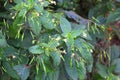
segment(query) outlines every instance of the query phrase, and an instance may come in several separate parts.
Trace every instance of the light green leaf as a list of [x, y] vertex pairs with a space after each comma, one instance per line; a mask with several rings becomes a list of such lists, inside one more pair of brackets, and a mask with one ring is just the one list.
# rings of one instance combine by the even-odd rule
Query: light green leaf
[[40, 4], [36, 4], [34, 8], [36, 8], [34, 9], [38, 11], [36, 12], [39, 12], [41, 14], [42, 13], [44, 9], [43, 8]]
[[28, 77], [30, 73], [30, 71], [29, 67], [28, 67], [25, 65], [17, 65], [15, 66], [14, 67], [14, 68], [17, 72], [21, 79], [22, 80], [27, 80]]
[[69, 21], [65, 18], [64, 17], [60, 17], [60, 25], [62, 32], [66, 34], [71, 32], [72, 28], [71, 30], [71, 25]]
[[54, 40], [52, 40], [47, 44], [51, 47], [49, 48], [55, 49], [58, 45], [59, 47], [59, 45], [58, 41]]
[[79, 30], [74, 30], [72, 31], [71, 32], [71, 36], [75, 38], [79, 36], [81, 36], [79, 35], [83, 32]]
[[44, 52], [44, 50], [42, 49], [43, 48], [37, 45], [34, 46], [30, 47], [29, 50], [32, 54], [40, 54]]
[[61, 61], [60, 54], [58, 51], [52, 51], [51, 54], [51, 58], [52, 56], [54, 66], [58, 66], [59, 65]]
[[3, 66], [7, 73], [12, 77], [16, 79], [19, 79], [19, 75], [18, 77], [17, 73], [13, 68], [8, 62], [3, 62]]
[[30, 28], [31, 28], [33, 32], [37, 35], [39, 35], [41, 30], [41, 22], [39, 18], [37, 17], [31, 17], [29, 16], [28, 20]]
[[64, 40], [66, 44], [68, 49], [72, 49], [74, 46], [74, 38], [70, 38], [72, 37], [68, 38]]
[[40, 5], [44, 7], [47, 7], [50, 3], [47, 1], [43, 0]]
[[23, 16], [24, 18], [27, 12], [27, 9], [25, 8], [24, 8], [21, 10], [20, 11], [18, 15], [19, 17]]
[[81, 38], [82, 37], [88, 40], [92, 40], [92, 39], [88, 32], [86, 31], [85, 31], [81, 34]]

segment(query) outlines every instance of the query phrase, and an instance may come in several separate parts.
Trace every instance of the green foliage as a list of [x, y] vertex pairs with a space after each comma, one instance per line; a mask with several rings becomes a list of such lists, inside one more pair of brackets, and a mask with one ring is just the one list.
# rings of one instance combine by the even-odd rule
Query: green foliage
[[[106, 30], [111, 23], [119, 20], [120, 9], [115, 5], [114, 1], [108, 0], [98, 0], [94, 1], [90, 0], [87, 0], [87, 2], [92, 3], [92, 2], [97, 4], [96, 6], [89, 9], [88, 16], [89, 20], [82, 17], [73, 11], [66, 11], [71, 10], [78, 9], [79, 4], [79, 0], [73, 0], [75, 1], [68, 0], [6, 0], [8, 1], [2, 0], [0, 3], [4, 4], [4, 7], [0, 7], [4, 11], [0, 15], [0, 72], [0, 80], [88, 80], [86, 79], [95, 80], [115, 80], [119, 79], [120, 71], [119, 66], [120, 58], [119, 60], [120, 53], [119, 46], [115, 45], [111, 47], [109, 38], [112, 37]], [[106, 43], [110, 43], [108, 47], [99, 45], [99, 40], [105, 40]], [[119, 33], [115, 31], [113, 34], [118, 36]], [[104, 15], [110, 11], [110, 15], [108, 16]], [[57, 6], [57, 10], [53, 8]], [[111, 11], [114, 7], [115, 11]], [[115, 0], [118, 2], [120, 0]], [[69, 5], [68, 1], [71, 3]], [[105, 10], [101, 10], [101, 8], [104, 9]], [[7, 16], [3, 16], [3, 14], [6, 15]], [[90, 73], [92, 75], [90, 78]], [[106, 5], [103, 3], [106, 2]], [[57, 3], [53, 2], [57, 1]]]

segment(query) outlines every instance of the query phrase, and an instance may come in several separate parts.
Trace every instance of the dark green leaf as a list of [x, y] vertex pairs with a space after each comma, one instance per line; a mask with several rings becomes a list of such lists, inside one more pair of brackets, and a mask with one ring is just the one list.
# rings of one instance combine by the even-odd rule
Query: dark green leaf
[[115, 11], [110, 13], [110, 14], [107, 19], [107, 23], [118, 21], [120, 18], [119, 14], [120, 16], [120, 9], [118, 9]]
[[18, 65], [14, 66], [14, 68], [17, 72], [21, 79], [22, 80], [27, 80], [28, 77], [30, 73], [30, 70], [28, 66], [24, 65]]
[[113, 59], [119, 58], [120, 54], [120, 51], [119, 46], [115, 45], [112, 45], [112, 47], [111, 45], [109, 49], [111, 50], [110, 53], [111, 61], [115, 60]]
[[0, 47], [7, 47], [7, 45], [8, 45], [4, 35], [3, 36], [2, 31], [0, 31]]
[[19, 75], [18, 77], [17, 73], [13, 68], [8, 62], [4, 62], [3, 65], [4, 68], [8, 74], [12, 77], [16, 79], [19, 79]]
[[109, 76], [108, 69], [107, 67], [99, 63], [96, 64], [96, 65], [98, 72], [99, 73], [101, 77], [106, 78]]
[[48, 76], [46, 80], [58, 80], [59, 74], [59, 69], [55, 69], [55, 70], [50, 72], [49, 74], [48, 72]]
[[68, 59], [65, 63], [65, 68], [68, 75], [74, 80], [78, 80], [78, 72], [76, 66], [74, 65], [71, 66], [69, 61]]
[[120, 74], [120, 58], [117, 58], [112, 61], [112, 65], [115, 65], [116, 66], [114, 71], [116, 74]]

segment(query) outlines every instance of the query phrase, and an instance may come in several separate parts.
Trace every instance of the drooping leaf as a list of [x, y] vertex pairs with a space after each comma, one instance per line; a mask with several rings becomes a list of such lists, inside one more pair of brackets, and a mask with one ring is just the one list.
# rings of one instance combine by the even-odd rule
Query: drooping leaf
[[29, 67], [28, 67], [25, 65], [17, 65], [15, 66], [14, 67], [14, 68], [17, 72], [21, 79], [22, 80], [27, 80], [28, 77], [30, 73], [30, 71]]
[[77, 62], [77, 67], [78, 73], [80, 80], [84, 80], [86, 76], [86, 70], [85, 65], [83, 61], [79, 61], [81, 62]]
[[61, 56], [59, 52], [57, 51], [52, 51], [51, 54], [51, 56], [53, 60], [53, 64], [54, 66], [58, 66], [59, 65], [61, 61], [61, 57], [59, 56]]
[[71, 30], [71, 25], [69, 21], [65, 18], [64, 17], [60, 17], [60, 25], [61, 29], [64, 34], [69, 34], [67, 33], [71, 32], [72, 28]]
[[86, 58], [86, 61], [90, 61], [91, 62], [92, 61], [92, 57], [90, 49], [91, 51], [92, 49], [93, 48], [88, 45], [90, 44], [87, 45], [86, 41], [85, 41], [82, 39], [76, 39], [75, 42], [75, 46], [79, 49], [80, 53], [85, 60]]
[[68, 75], [74, 80], [78, 80], [78, 72], [76, 67], [77, 66], [73, 65], [71, 67], [70, 62], [68, 59], [65, 63], [65, 68]]

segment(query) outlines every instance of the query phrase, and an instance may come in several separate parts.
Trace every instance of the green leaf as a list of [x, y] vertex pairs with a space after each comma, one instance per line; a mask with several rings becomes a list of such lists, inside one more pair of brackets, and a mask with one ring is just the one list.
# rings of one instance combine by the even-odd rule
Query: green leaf
[[21, 0], [14, 0], [15, 3], [20, 3], [24, 1]]
[[43, 7], [47, 7], [50, 3], [47, 1], [43, 1], [43, 3], [41, 4]]
[[111, 50], [110, 53], [111, 61], [115, 60], [113, 59], [119, 58], [120, 54], [120, 51], [119, 46], [115, 45], [112, 45], [112, 47], [111, 45], [109, 49]]
[[48, 44], [52, 50], [53, 49], [55, 49], [58, 45], [59, 47], [59, 45], [58, 41], [54, 40], [51, 40]]
[[8, 45], [4, 35], [3, 36], [2, 31], [0, 31], [0, 47], [7, 47], [7, 45]]
[[14, 66], [14, 68], [17, 72], [21, 79], [22, 80], [27, 80], [28, 77], [30, 73], [30, 70], [28, 66], [24, 65], [18, 65]]
[[79, 35], [83, 32], [79, 30], [74, 30], [72, 31], [71, 32], [71, 36], [75, 38], [79, 36], [81, 36]]
[[60, 56], [61, 56], [59, 52], [57, 51], [52, 51], [51, 54], [51, 56], [53, 60], [53, 64], [54, 66], [58, 66], [60, 64], [61, 60]]
[[72, 49], [74, 46], [74, 38], [70, 37], [71, 38], [68, 38], [64, 40], [66, 44], [68, 49]]
[[18, 77], [17, 73], [13, 68], [8, 62], [3, 62], [3, 66], [7, 73], [12, 77], [16, 79], [19, 79], [19, 75]]
[[31, 17], [29, 16], [28, 20], [30, 28], [31, 28], [33, 32], [37, 35], [39, 35], [41, 30], [41, 23], [40, 18], [36, 17]]
[[35, 10], [41, 14], [42, 13], [44, 9], [43, 8], [40, 4], [36, 4], [34, 8], [35, 8]]
[[118, 9], [113, 12], [111, 12], [107, 19], [107, 23], [114, 22], [114, 21], [118, 21], [120, 18], [119, 14], [120, 16], [120, 9]]
[[43, 48], [38, 45], [37, 45], [30, 47], [29, 50], [32, 54], [41, 54], [45, 51], [42, 49]]
[[5, 48], [4, 49], [5, 55], [8, 56], [14, 55], [18, 52], [17, 51], [14, 47], [10, 46]]
[[75, 30], [80, 30], [81, 31], [86, 30], [86, 26], [81, 24], [73, 23], [71, 22], [72, 29]]
[[35, 80], [45, 80], [43, 79], [46, 74], [45, 73], [42, 69], [39, 69], [38, 74], [35, 75]]
[[92, 40], [92, 39], [88, 32], [86, 31], [85, 31], [81, 34], [81, 38], [82, 37], [88, 40]]
[[117, 58], [112, 61], [112, 65], [115, 65], [116, 66], [114, 71], [116, 74], [120, 74], [120, 58]]
[[69, 21], [65, 18], [64, 17], [60, 17], [60, 26], [63, 33], [66, 34], [70, 33], [72, 29], [71, 30], [71, 25]]
[[22, 8], [24, 9], [21, 9], [18, 15], [19, 17], [23, 16], [24, 18], [27, 12], [27, 9], [26, 8]]
[[40, 18], [43, 26], [44, 27], [47, 29], [54, 29], [55, 27], [55, 25], [54, 20], [52, 16], [49, 12], [45, 12]]
[[80, 80], [84, 80], [86, 76], [86, 69], [83, 61], [79, 61], [81, 62], [77, 62], [77, 67], [78, 73]]
[[20, 10], [25, 7], [23, 6], [25, 5], [21, 0], [21, 2], [13, 7], [13, 9], [18, 10]]
[[58, 80], [59, 74], [59, 69], [54, 69], [56, 70], [50, 72], [50, 74], [49, 72], [46, 80]]
[[87, 45], [86, 41], [85, 41], [82, 39], [76, 39], [75, 42], [75, 47], [78, 48], [82, 57], [83, 58], [89, 63], [90, 61], [90, 64], [93, 60], [91, 53], [90, 49], [91, 50], [93, 49], [89, 46], [89, 42]]
[[97, 70], [101, 77], [106, 78], [109, 76], [108, 69], [107, 67], [97, 62], [96, 64]]
[[72, 79], [73, 80], [78, 80], [78, 72], [75, 64], [74, 63], [71, 67], [70, 62], [70, 60], [65, 60], [65, 69], [67, 73]]

